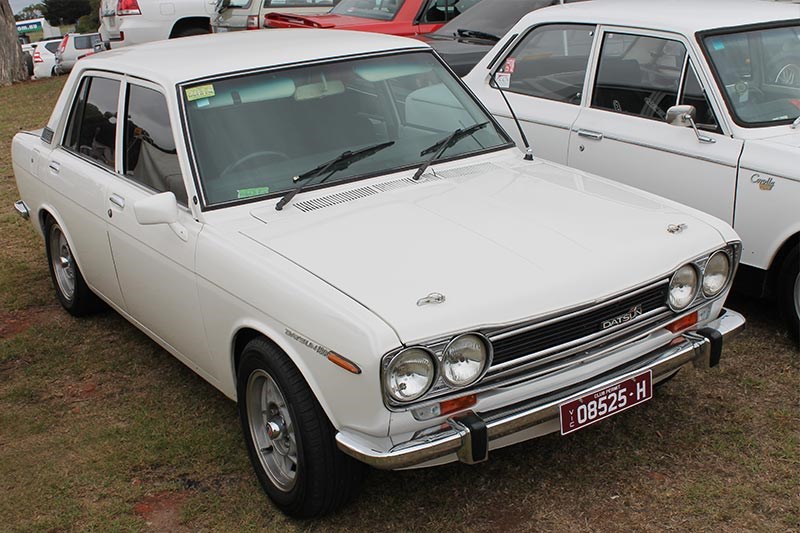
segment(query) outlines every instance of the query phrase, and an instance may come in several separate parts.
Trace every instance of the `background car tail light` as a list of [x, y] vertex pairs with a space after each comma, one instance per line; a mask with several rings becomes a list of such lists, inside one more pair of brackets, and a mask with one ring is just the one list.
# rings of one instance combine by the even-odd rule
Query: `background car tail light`
[[69, 35], [65, 35], [60, 44], [59, 43], [58, 51], [59, 53], [63, 53], [65, 51], [69, 37]]
[[247, 21], [246, 26], [247, 30], [255, 30], [260, 29], [258, 24], [259, 20], [259, 19], [258, 15], [251, 15], [247, 17]]
[[128, 15], [141, 15], [141, 11], [137, 0], [119, 0], [117, 7], [116, 13], [121, 16]]
[[33, 59], [34, 63], [42, 63], [43, 61], [41, 54], [39, 51], [35, 51], [33, 55]]

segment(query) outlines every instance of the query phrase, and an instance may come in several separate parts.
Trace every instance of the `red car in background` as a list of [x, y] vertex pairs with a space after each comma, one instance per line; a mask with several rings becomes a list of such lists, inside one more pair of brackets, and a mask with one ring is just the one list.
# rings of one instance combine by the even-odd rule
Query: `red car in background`
[[282, 13], [269, 13], [265, 15], [264, 26], [271, 28], [333, 28], [350, 30], [367, 31], [403, 36], [411, 36], [433, 32], [447, 22], [476, 4], [480, 0], [341, 0], [331, 11], [325, 14], [308, 16]]

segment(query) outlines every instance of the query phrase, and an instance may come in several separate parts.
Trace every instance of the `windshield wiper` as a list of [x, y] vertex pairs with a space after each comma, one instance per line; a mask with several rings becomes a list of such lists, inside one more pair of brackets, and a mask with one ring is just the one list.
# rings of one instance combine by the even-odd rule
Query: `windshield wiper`
[[[326, 172], [330, 172], [323, 178], [317, 184], [323, 183], [334, 174], [339, 171], [344, 170], [354, 163], [370, 156], [396, 143], [394, 141], [388, 141], [354, 151], [347, 150], [335, 158], [293, 178], [293, 182], [297, 183], [311, 178]], [[293, 197], [304, 189], [310, 182], [301, 183], [282, 197], [280, 201], [276, 204], [275, 209], [279, 211], [287, 204], [291, 201]]]
[[461, 139], [468, 136], [485, 127], [490, 122], [479, 123], [463, 129], [457, 129], [444, 139], [434, 144], [420, 152], [420, 156], [433, 152], [433, 155], [422, 164], [417, 170], [412, 178], [416, 181], [424, 173], [432, 162], [439, 158], [446, 149], [456, 144]]
[[493, 42], [498, 42], [501, 38], [489, 33], [476, 30], [462, 29], [458, 29], [456, 32], [459, 37], [469, 38], [473, 38], [492, 41]]

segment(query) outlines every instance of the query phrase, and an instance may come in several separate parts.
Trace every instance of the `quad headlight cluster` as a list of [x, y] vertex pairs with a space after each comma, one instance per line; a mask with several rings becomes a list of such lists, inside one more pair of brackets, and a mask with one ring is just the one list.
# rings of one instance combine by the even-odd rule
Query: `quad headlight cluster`
[[735, 263], [732, 257], [733, 249], [722, 249], [713, 253], [704, 261], [697, 261], [683, 265], [673, 274], [669, 282], [668, 299], [669, 306], [675, 311], [680, 311], [688, 307], [699, 298], [707, 299], [716, 297], [726, 288], [733, 274]]
[[479, 380], [491, 364], [492, 352], [491, 343], [483, 335], [476, 333], [465, 333], [455, 337], [448, 342], [444, 349], [436, 353], [427, 347], [417, 346], [405, 348], [391, 357], [383, 369], [383, 385], [385, 393], [392, 401], [400, 403], [410, 403], [421, 398], [440, 382], [450, 391], [470, 386]]

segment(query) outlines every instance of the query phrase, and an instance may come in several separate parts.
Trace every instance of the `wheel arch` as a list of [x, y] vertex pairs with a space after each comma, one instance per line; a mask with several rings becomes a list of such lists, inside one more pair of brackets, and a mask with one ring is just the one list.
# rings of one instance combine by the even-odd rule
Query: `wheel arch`
[[174, 38], [184, 31], [191, 28], [201, 28], [210, 30], [210, 17], [184, 17], [175, 22], [169, 34], [169, 39]]
[[776, 290], [779, 277], [784, 263], [789, 257], [790, 252], [795, 248], [800, 246], [800, 231], [797, 232], [785, 239], [778, 249], [771, 262], [768, 272], [768, 283], [767, 290], [769, 295], [774, 295]]
[[72, 237], [70, 230], [59, 215], [57, 210], [48, 205], [42, 205], [37, 212], [37, 220], [39, 224], [39, 228], [44, 238], [46, 247], [48, 236], [46, 230], [48, 217], [58, 224], [67, 241], [72, 255], [80, 270], [83, 272], [83, 266]]

